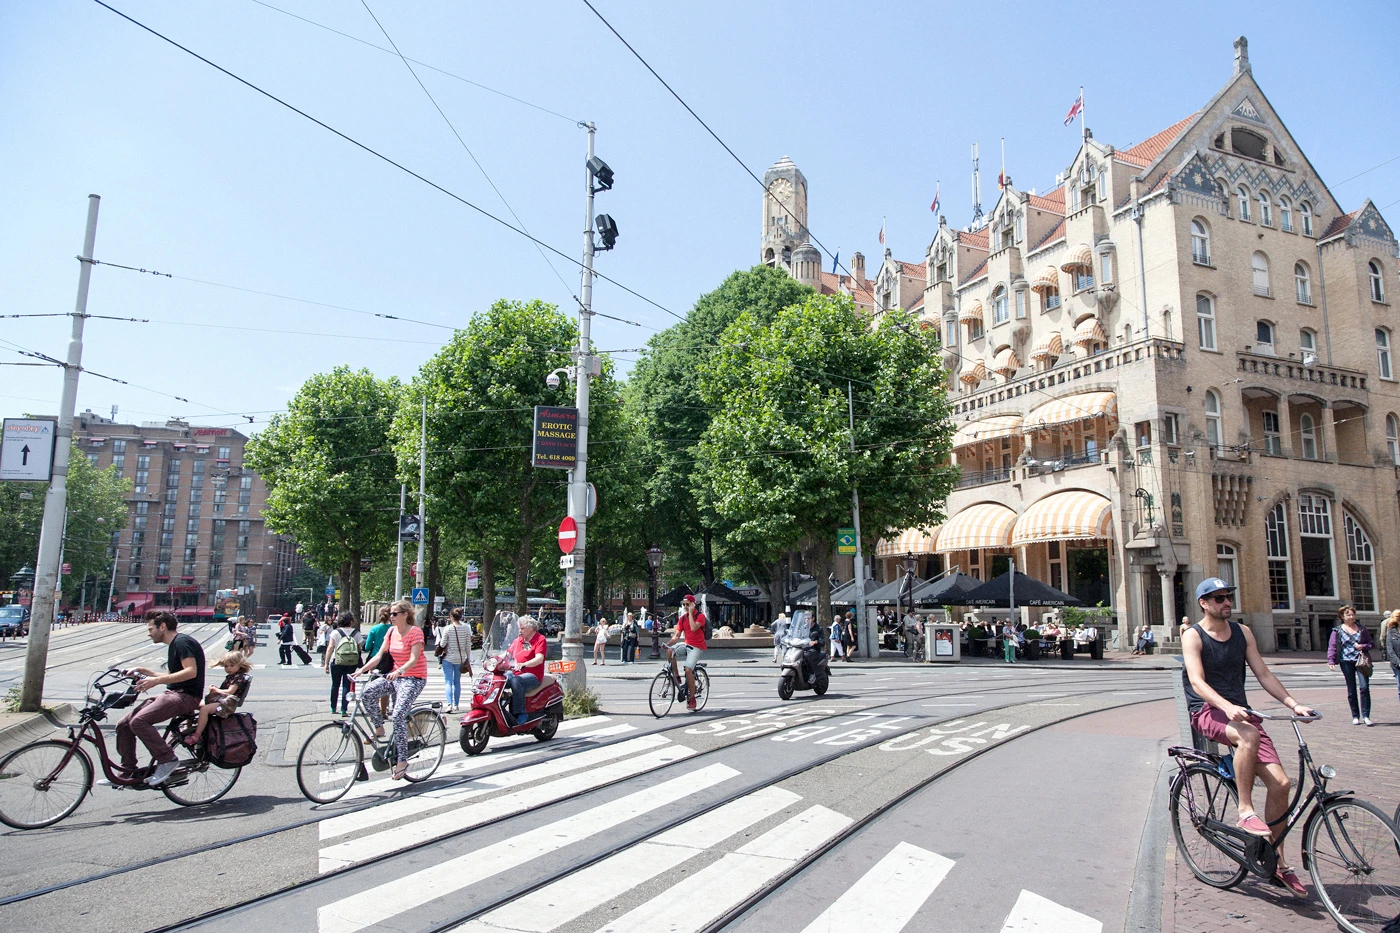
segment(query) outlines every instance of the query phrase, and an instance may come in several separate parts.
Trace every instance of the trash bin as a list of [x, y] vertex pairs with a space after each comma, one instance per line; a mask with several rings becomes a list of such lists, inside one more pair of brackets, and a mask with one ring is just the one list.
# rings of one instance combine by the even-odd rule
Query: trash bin
[[935, 624], [925, 624], [925, 660], [930, 663], [960, 663], [960, 627], [955, 625]]
[[1074, 644], [1073, 639], [1065, 638], [1060, 640], [1059, 645], [1060, 651], [1060, 655], [1063, 660], [1073, 660], [1074, 654]]

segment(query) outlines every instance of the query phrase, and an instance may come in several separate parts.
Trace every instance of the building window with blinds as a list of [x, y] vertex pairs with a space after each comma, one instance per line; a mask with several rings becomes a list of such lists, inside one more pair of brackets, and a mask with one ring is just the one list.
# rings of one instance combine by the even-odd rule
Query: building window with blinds
[[1351, 514], [1344, 512], [1344, 532], [1347, 549], [1348, 571], [1352, 602], [1358, 612], [1372, 612], [1376, 610], [1377, 601], [1375, 592], [1373, 548], [1368, 535]]
[[1291, 592], [1291, 572], [1289, 560], [1289, 547], [1285, 505], [1280, 501], [1266, 516], [1266, 533], [1268, 568], [1268, 577], [1271, 608], [1277, 611], [1288, 611], [1292, 609]]

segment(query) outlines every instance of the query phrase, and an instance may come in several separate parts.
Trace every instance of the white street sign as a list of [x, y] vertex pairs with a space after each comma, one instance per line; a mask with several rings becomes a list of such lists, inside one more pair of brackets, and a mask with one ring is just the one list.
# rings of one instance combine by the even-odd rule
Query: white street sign
[[0, 480], [46, 482], [51, 481], [57, 422], [50, 419], [27, 419], [5, 418], [3, 422], [3, 440], [0, 444]]
[[573, 569], [575, 562], [575, 558], [573, 554], [561, 555], [560, 562], [560, 569]]

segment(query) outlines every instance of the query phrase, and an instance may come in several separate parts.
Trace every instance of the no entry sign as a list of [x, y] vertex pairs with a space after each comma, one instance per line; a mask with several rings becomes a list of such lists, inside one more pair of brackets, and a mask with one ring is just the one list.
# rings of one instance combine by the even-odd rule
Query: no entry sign
[[561, 522], [558, 533], [558, 541], [561, 552], [567, 554], [573, 551], [577, 538], [577, 525], [573, 517], [565, 517]]

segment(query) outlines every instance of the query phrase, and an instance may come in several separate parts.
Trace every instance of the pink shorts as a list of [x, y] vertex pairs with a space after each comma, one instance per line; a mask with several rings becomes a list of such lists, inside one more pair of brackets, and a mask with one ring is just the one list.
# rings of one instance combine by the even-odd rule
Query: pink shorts
[[[1232, 745], [1226, 733], [1226, 728], [1230, 721], [1224, 712], [1207, 705], [1191, 717], [1192, 727], [1206, 738], [1224, 745]], [[1262, 725], [1262, 720], [1253, 719], [1249, 720], [1259, 731], [1260, 739], [1257, 760], [1260, 764], [1281, 764], [1281, 760], [1270, 738]]]

